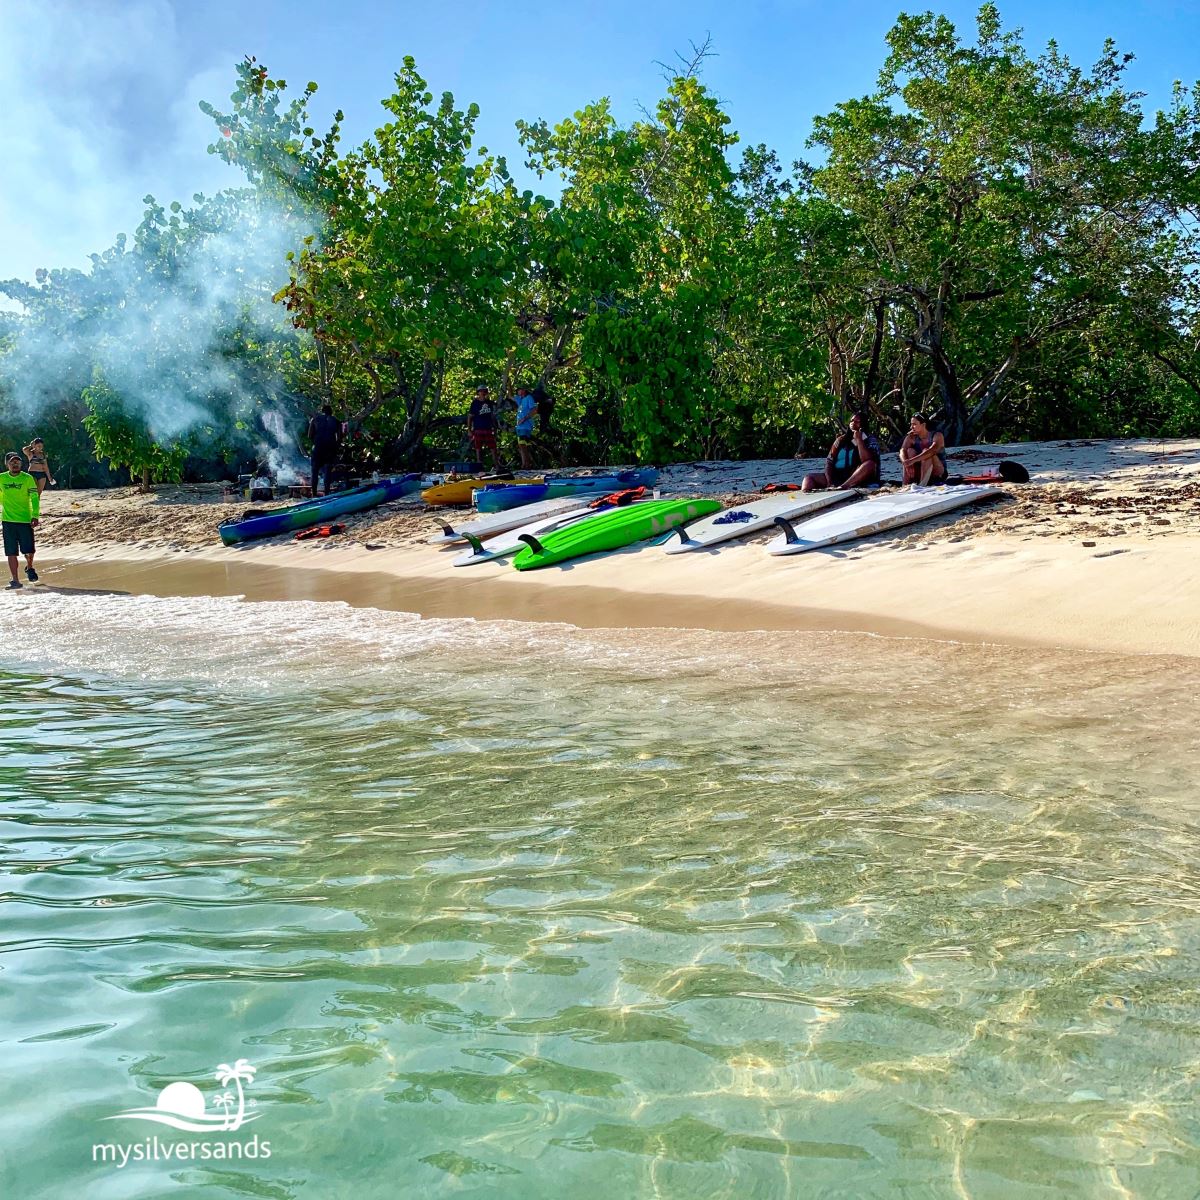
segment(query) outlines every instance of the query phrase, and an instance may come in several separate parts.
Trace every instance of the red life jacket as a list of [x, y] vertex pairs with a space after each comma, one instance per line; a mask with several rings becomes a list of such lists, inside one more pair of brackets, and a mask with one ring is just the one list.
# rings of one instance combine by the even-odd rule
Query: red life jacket
[[335, 524], [311, 527], [297, 532], [294, 536], [296, 541], [317, 538], [326, 538], [345, 531], [346, 527], [344, 523], [333, 523]]
[[595, 509], [609, 507], [626, 505], [645, 496], [647, 490], [643, 485], [636, 488], [621, 490], [591, 502], [588, 507]]

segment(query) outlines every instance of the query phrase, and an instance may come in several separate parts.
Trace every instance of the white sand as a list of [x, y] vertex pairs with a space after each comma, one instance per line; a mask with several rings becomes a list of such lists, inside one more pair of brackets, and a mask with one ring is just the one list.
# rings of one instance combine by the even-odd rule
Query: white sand
[[[225, 549], [212, 532], [215, 506], [206, 504], [195, 536], [196, 502], [156, 500], [169, 527], [159, 534], [144, 520], [132, 528], [149, 536], [103, 544], [77, 536], [127, 502], [130, 512], [145, 511], [144, 499], [90, 492], [74, 506], [79, 521], [62, 521], [41, 558], [47, 585], [175, 594], [214, 591], [266, 598], [341, 598], [356, 604], [405, 609], [426, 615], [563, 621], [579, 625], [844, 630], [1136, 653], [1200, 655], [1200, 440], [1167, 442], [1098, 442], [973, 448], [991, 457], [949, 463], [955, 472], [986, 470], [1003, 456], [1021, 460], [1034, 475], [1030, 486], [1008, 488], [1013, 500], [958, 521], [948, 517], [859, 543], [782, 559], [764, 553], [771, 533], [704, 553], [669, 556], [651, 544], [535, 572], [516, 572], [508, 562], [455, 569], [451, 564], [459, 549], [439, 550], [423, 544], [433, 525], [424, 515], [365, 514], [349, 542], [298, 543], [284, 541]], [[771, 479], [795, 479], [817, 462], [683, 463], [663, 472], [664, 494], [743, 494]], [[47, 509], [73, 494], [47, 496]], [[172, 524], [165, 511], [172, 508], [185, 512]], [[893, 461], [884, 478], [899, 474]]]

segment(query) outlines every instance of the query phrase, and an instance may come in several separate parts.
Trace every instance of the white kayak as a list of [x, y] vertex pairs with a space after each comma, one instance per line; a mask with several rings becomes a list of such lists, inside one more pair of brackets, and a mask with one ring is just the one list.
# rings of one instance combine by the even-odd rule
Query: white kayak
[[853, 490], [830, 490], [809, 493], [789, 492], [769, 495], [746, 504], [728, 508], [683, 527], [676, 527], [672, 532], [679, 536], [667, 544], [666, 553], [675, 554], [704, 549], [772, 526], [777, 518], [793, 519], [858, 498], [859, 493]]
[[494, 513], [462, 525], [452, 525], [446, 522], [440, 522], [443, 532], [429, 539], [429, 544], [448, 545], [468, 541], [468, 534], [482, 540], [538, 520], [569, 511], [579, 505], [579, 497], [563, 497], [533, 503], [523, 506]]
[[827, 512], [794, 526], [784, 518], [778, 521], [784, 531], [783, 536], [770, 544], [768, 552], [775, 555], [790, 555], [854, 540], [914, 523], [990, 497], [1003, 494], [1002, 489], [991, 486], [960, 485], [922, 488], [914, 485], [900, 492], [878, 495], [857, 504]]
[[[454, 558], [453, 565], [459, 567], [498, 560], [515, 554], [528, 544], [522, 540], [525, 535], [540, 536], [599, 514], [612, 511], [612, 506], [597, 509], [589, 506], [584, 506], [544, 518], [503, 533], [484, 544], [473, 535], [467, 539], [471, 544], [471, 549]], [[577, 505], [580, 498], [574, 497]]]

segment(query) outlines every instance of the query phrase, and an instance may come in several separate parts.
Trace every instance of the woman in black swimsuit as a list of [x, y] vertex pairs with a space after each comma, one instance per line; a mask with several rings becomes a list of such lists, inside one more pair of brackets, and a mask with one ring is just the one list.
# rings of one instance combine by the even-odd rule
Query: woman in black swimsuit
[[44, 448], [43, 438], [33, 438], [29, 445], [23, 447], [23, 452], [28, 462], [27, 472], [36, 480], [39, 497], [43, 491], [48, 481], [52, 486], [56, 482], [52, 477]]

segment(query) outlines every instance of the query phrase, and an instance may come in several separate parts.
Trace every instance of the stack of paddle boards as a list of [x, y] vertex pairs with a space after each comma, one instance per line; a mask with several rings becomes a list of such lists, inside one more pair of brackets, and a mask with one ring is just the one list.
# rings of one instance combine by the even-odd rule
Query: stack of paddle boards
[[769, 545], [768, 552], [774, 555], [790, 555], [855, 540], [888, 530], [902, 527], [1004, 493], [997, 486], [911, 487], [896, 493], [876, 495], [859, 503], [835, 508], [796, 525], [786, 518], [777, 516], [776, 522], [783, 530], [782, 536]]
[[539, 538], [571, 525], [586, 521], [611, 510], [610, 508], [594, 509], [589, 506], [571, 508], [562, 513], [550, 515], [491, 537], [485, 542], [472, 535], [466, 535], [470, 548], [453, 559], [454, 567], [461, 567], [496, 561], [513, 556], [526, 547], [525, 536]]
[[666, 533], [676, 526], [717, 511], [722, 507], [716, 500], [687, 500], [671, 499], [648, 501], [610, 510], [547, 532], [543, 535], [526, 533], [519, 538], [525, 545], [513, 561], [518, 570], [536, 569], [590, 554], [613, 550]]
[[581, 504], [577, 498], [567, 497], [559, 499], [547, 500], [490, 514], [464, 524], [453, 524], [441, 521], [442, 533], [430, 538], [430, 544], [445, 546], [468, 541], [472, 537], [482, 540], [513, 529], [576, 509]]

